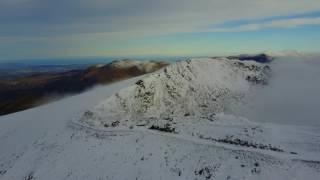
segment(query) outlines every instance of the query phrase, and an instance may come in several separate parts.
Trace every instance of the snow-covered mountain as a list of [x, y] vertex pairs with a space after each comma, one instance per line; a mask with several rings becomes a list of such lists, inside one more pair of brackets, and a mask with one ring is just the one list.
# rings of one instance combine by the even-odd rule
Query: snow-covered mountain
[[[214, 118], [215, 114], [223, 112], [228, 108], [228, 103], [240, 103], [244, 96], [250, 92], [250, 88], [259, 84], [266, 84], [268, 80], [268, 75], [270, 71], [269, 65], [259, 63], [252, 61], [248, 62], [244, 62], [237, 60], [231, 60], [224, 58], [218, 58], [216, 59], [194, 59], [180, 62], [165, 68], [158, 72], [136, 82], [135, 84], [120, 91], [101, 103], [92, 111], [86, 112], [83, 120], [88, 123], [98, 126], [109, 126], [115, 120], [119, 120], [120, 124], [127, 127], [141, 123], [141, 121], [147, 121], [150, 126], [155, 120], [179, 118], [187, 116]], [[85, 116], [93, 116], [87, 118]]]
[[316, 126], [281, 125], [272, 123], [260, 123], [251, 119], [237, 116], [235, 108], [246, 106], [251, 94], [268, 85], [270, 78], [274, 78], [272, 63], [261, 63], [233, 58], [202, 58], [178, 62], [153, 73], [99, 88], [43, 106], [7, 116], [0, 117], [0, 179], [124, 179], [224, 179], [228, 180], [249, 179], [320, 179], [320, 128]]

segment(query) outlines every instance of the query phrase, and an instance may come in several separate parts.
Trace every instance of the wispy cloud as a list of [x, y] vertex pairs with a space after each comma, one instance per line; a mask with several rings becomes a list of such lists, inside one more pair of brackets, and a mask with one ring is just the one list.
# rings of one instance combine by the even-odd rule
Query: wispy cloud
[[251, 23], [243, 24], [231, 27], [221, 28], [217, 27], [210, 30], [210, 31], [215, 32], [230, 32], [249, 31], [254, 31], [266, 29], [275, 28], [291, 28], [303, 26], [312, 25], [320, 25], [320, 17], [312, 17], [308, 18], [299, 18], [285, 19], [275, 20], [265, 21], [258, 23]]

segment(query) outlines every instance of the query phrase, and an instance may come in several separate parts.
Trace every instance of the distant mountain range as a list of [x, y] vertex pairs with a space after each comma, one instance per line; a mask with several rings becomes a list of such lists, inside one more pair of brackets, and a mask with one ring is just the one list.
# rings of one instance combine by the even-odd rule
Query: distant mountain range
[[10, 72], [10, 69], [4, 70], [2, 67], [2, 73], [7, 72], [5, 76], [0, 77], [0, 115], [3, 115], [23, 110], [40, 105], [57, 98], [60, 98], [65, 95], [78, 93], [99, 84], [106, 84], [133, 77], [156, 71], [161, 68], [169, 64], [165, 62], [147, 61], [119, 60], [121, 61], [114, 61], [108, 64], [99, 64], [85, 68], [81, 65], [77, 66], [47, 66], [25, 71], [30, 73], [26, 73], [22, 68], [20, 72], [15, 69], [14, 73]]
[[29, 64], [9, 63], [4, 63], [0, 64], [0, 79], [14, 79], [19, 77], [28, 76], [35, 74], [44, 73], [54, 73], [68, 71], [76, 69], [84, 69], [92, 65], [87, 64], [80, 64], [52, 65], [42, 65], [44, 64], [39, 65]]

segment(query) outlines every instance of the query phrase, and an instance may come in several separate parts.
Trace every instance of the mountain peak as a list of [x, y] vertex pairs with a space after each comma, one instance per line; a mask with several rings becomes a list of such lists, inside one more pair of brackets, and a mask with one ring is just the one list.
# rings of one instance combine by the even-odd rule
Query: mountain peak
[[136, 117], [143, 118], [150, 120], [151, 125], [153, 119], [170, 118], [174, 118], [174, 116], [183, 116], [187, 114], [197, 116], [211, 117], [213, 114], [221, 112], [226, 108], [225, 105], [228, 99], [238, 99], [247, 93], [252, 85], [259, 84], [265, 84], [267, 81], [268, 73], [270, 69], [268, 65], [252, 61], [246, 61], [224, 58], [209, 59], [203, 58], [201, 59], [194, 59], [183, 61], [170, 65], [159, 71], [145, 78], [138, 81], [133, 85], [115, 94], [96, 107], [93, 111], [93, 116], [85, 121], [90, 124], [109, 124], [104, 120], [110, 121], [121, 118], [119, 123], [127, 127], [131, 124], [127, 123], [126, 119], [133, 119], [132, 123], [139, 123], [134, 120]]

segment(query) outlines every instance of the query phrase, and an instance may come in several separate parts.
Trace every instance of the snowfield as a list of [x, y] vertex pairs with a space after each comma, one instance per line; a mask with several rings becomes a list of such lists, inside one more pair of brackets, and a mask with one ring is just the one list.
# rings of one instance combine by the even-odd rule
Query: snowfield
[[53, 180], [60, 179], [115, 179], [119, 180], [132, 179], [180, 179], [201, 180], [218, 179], [229, 180], [250, 179], [254, 180], [285, 179], [320, 179], [320, 128], [316, 126], [281, 125], [273, 123], [263, 123], [239, 116], [236, 109], [247, 105], [251, 94], [268, 85], [270, 78], [274, 78], [272, 72], [272, 64], [263, 64], [252, 61], [242, 61], [224, 58], [204, 58], [178, 62], [154, 73], [106, 86], [98, 87], [82, 94], [70, 97], [44, 106], [5, 116], [0, 117], [0, 179], [32, 180], [37, 179]]

